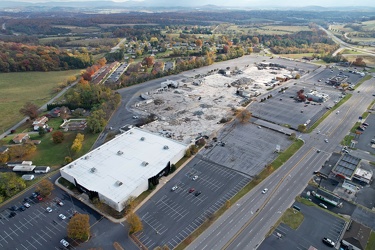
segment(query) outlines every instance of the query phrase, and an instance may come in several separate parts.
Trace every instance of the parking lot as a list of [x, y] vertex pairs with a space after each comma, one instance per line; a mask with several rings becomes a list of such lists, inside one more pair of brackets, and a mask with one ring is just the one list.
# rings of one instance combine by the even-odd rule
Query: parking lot
[[[337, 68], [332, 74], [331, 69], [326, 69], [307, 80], [302, 79], [298, 81], [296, 85], [293, 85], [284, 91], [283, 92], [275, 91], [269, 92], [273, 97], [263, 102], [255, 102], [250, 105], [250, 110], [255, 117], [284, 126], [287, 125], [294, 129], [298, 129], [298, 125], [303, 124], [312, 124], [322, 116], [326, 112], [328, 108], [332, 107], [343, 98], [341, 91], [325, 83], [326, 79], [330, 78], [340, 72]], [[309, 102], [300, 102], [295, 100], [296, 92], [302, 89], [307, 93], [311, 90], [313, 90], [324, 93], [329, 95], [329, 99], [325, 102], [321, 103]], [[358, 82], [361, 76], [354, 74], [348, 74], [349, 80], [354, 84]]]
[[[175, 247], [187, 237], [231, 198], [249, 182], [250, 178], [244, 176], [234, 171], [205, 160], [201, 157], [196, 157], [158, 192], [140, 208], [137, 212], [143, 223], [144, 228], [142, 232], [136, 234], [139, 240], [149, 249], [166, 245], [172, 249]], [[178, 186], [176, 190], [172, 191], [172, 186]], [[195, 176], [199, 177], [195, 180], [191, 180]]]
[[[366, 123], [370, 124], [369, 125], [368, 128], [364, 131], [360, 131], [363, 133], [357, 138], [355, 139], [359, 142], [356, 144], [356, 148], [375, 154], [375, 148], [372, 148], [371, 140], [375, 138], [375, 128], [374, 130], [375, 124], [375, 116], [374, 114], [370, 114], [366, 119]], [[365, 122], [363, 119], [362, 122]]]
[[[265, 239], [258, 249], [263, 250], [283, 249], [287, 250], [292, 249], [308, 249], [311, 245], [320, 250], [329, 249], [333, 249], [322, 242], [322, 238], [326, 237], [332, 240], [336, 243], [339, 241], [340, 235], [345, 226], [345, 221], [330, 214], [320, 208], [312, 206], [307, 206], [300, 203], [295, 204], [302, 209], [300, 211], [304, 216], [304, 220], [297, 230], [293, 230], [285, 224], [281, 224], [274, 230], [273, 234]], [[281, 239], [277, 236], [281, 234]]]
[[[67, 227], [70, 217], [76, 212], [81, 213], [90, 214], [90, 226], [102, 217], [98, 214], [78, 201], [71, 198], [61, 190], [55, 189], [50, 197], [40, 201], [31, 195], [31, 191], [21, 197], [17, 198], [14, 202], [1, 207], [0, 214], [0, 248], [5, 249], [66, 249], [60, 242], [61, 239], [66, 239], [71, 243], [68, 249], [75, 249], [74, 244], [71, 240], [67, 239]], [[10, 207], [15, 206], [18, 208], [24, 204], [24, 198], [28, 198], [29, 207], [24, 211], [19, 210], [15, 211], [16, 215], [14, 217], [10, 217], [11, 212]], [[49, 207], [53, 210], [49, 213], [45, 208]], [[57, 201], [62, 201], [63, 206], [58, 205]], [[62, 214], [67, 218], [63, 219], [58, 216]]]
[[[200, 155], [211, 161], [224, 166], [252, 176], [259, 174], [259, 172], [263, 170], [265, 166], [274, 160], [278, 155], [275, 151], [278, 144], [281, 151], [285, 150], [291, 143], [287, 136], [264, 127], [259, 128], [254, 124], [250, 123], [242, 124], [236, 121], [225, 127], [218, 135], [218, 142], [208, 142], [212, 147], [202, 150]], [[221, 146], [223, 141], [226, 146]]]

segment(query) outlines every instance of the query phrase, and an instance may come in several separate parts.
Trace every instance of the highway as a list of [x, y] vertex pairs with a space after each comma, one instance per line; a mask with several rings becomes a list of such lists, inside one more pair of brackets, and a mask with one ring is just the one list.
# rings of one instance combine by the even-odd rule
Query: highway
[[[186, 249], [256, 249], [261, 243], [283, 213], [294, 202], [294, 198], [303, 190], [311, 178], [314, 171], [318, 170], [329, 157], [343, 138], [349, 131], [353, 125], [366, 109], [373, 99], [371, 86], [375, 83], [374, 79], [370, 79], [361, 85], [358, 89], [360, 93], [355, 92], [351, 98], [339, 108], [340, 112], [338, 115], [334, 112], [330, 115], [320, 124], [316, 130], [310, 134], [305, 134], [301, 136], [305, 143], [303, 147], [294, 155], [279, 169], [235, 204], [209, 228]], [[268, 187], [268, 193], [264, 194], [260, 191]], [[324, 139], [328, 139], [328, 143], [324, 142]], [[318, 148], [321, 152], [317, 153]], [[319, 134], [315, 131], [320, 131]]]

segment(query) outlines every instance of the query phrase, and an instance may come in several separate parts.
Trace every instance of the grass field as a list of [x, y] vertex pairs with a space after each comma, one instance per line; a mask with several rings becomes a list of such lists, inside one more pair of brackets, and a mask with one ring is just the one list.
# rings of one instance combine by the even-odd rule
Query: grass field
[[72, 70], [68, 71], [40, 72], [28, 72], [6, 73], [0, 73], [0, 118], [0, 131], [1, 133], [19, 121], [23, 117], [19, 112], [20, 108], [28, 101], [40, 106], [47, 102], [54, 95], [53, 90], [60, 83], [64, 82], [70, 76], [79, 74], [81, 70]]
[[342, 54], [364, 54], [361, 52], [359, 52], [355, 50], [350, 49], [346, 49], [342, 51]]
[[[362, 57], [364, 62], [365, 62], [367, 66], [369, 66], [374, 67], [375, 65], [375, 56], [363, 55], [359, 56]], [[344, 57], [349, 61], [355, 61], [355, 60], [357, 57], [357, 55], [345, 55]]]
[[310, 57], [315, 53], [302, 53], [300, 54], [278, 54], [277, 56], [288, 58], [297, 59], [302, 59], [304, 57]]
[[375, 232], [373, 231], [371, 231], [370, 237], [367, 244], [366, 249], [367, 250], [371, 250], [375, 249]]

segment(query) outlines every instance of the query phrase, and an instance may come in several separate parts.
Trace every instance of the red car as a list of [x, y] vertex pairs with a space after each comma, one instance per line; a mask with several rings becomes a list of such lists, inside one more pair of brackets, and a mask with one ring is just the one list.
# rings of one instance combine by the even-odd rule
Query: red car
[[195, 188], [191, 188], [189, 191], [189, 193], [193, 193], [195, 190]]
[[43, 199], [39, 194], [36, 198], [40, 201], [44, 200]]

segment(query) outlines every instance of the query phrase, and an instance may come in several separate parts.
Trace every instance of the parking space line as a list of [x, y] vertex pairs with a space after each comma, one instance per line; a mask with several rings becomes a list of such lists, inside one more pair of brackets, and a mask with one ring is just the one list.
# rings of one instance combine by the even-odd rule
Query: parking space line
[[[34, 247], [36, 249], [38, 248], [36, 247], [27, 240], [26, 240], [29, 244], [30, 245]], [[28, 249], [27, 247], [26, 249]]]
[[42, 246], [42, 244], [32, 236], [30, 237], [33, 238], [35, 242], [36, 242]]
[[14, 235], [19, 236], [14, 230], [9, 227], [10, 231], [12, 231], [12, 234], [16, 234]]
[[[48, 230], [54, 234], [57, 234], [53, 231], [48, 227], [46, 227]], [[53, 225], [52, 225], [56, 230], [61, 231], [58, 229]]]
[[52, 238], [49, 234], [42, 230], [40, 231], [44, 233], [44, 235], [45, 235], [52, 239]]
[[21, 243], [21, 247], [22, 246], [27, 250], [29, 249], [26, 247]]
[[48, 241], [38, 233], [36, 233], [39, 237], [40, 238], [44, 240], [46, 242]]
[[1, 235], [0, 234], [1, 240], [2, 242], [3, 240], [7, 243], [9, 242]]

